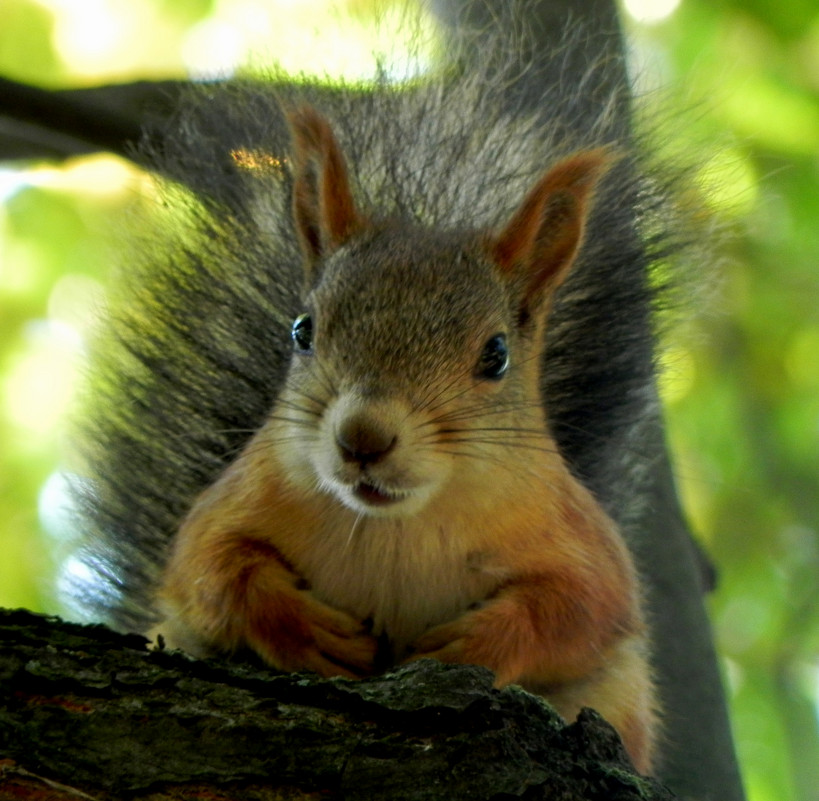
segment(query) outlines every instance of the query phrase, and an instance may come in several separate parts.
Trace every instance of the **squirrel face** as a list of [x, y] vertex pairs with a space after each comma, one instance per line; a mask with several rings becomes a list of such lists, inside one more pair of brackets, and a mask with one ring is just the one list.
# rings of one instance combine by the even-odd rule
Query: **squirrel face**
[[354, 238], [322, 264], [318, 283], [305, 300], [308, 311], [294, 324], [294, 352], [289, 377], [276, 414], [286, 418], [288, 461], [300, 461], [300, 473], [357, 512], [377, 516], [397, 516], [415, 513], [446, 486], [456, 470], [462, 475], [483, 470], [492, 450], [505, 445], [504, 429], [520, 429], [521, 419], [531, 417], [530, 430], [544, 429], [532, 349], [539, 350], [516, 325], [510, 290], [477, 246], [466, 239], [393, 223]]
[[500, 231], [445, 232], [398, 221], [378, 223], [361, 213], [353, 196], [342, 151], [327, 120], [307, 106], [288, 115], [293, 142], [293, 215], [303, 252], [309, 293], [293, 331], [295, 351], [289, 375], [271, 420], [271, 433], [290, 477], [305, 490], [330, 492], [359, 515], [396, 516], [415, 514], [456, 479], [460, 497], [502, 494], [489, 465], [516, 463], [508, 452], [501, 459], [497, 448], [514, 449], [515, 456], [532, 447], [548, 458], [559, 458], [546, 429], [538, 382], [544, 326], [553, 293], [568, 273], [581, 242], [591, 196], [611, 157], [604, 150], [589, 151], [564, 160], [543, 175]]

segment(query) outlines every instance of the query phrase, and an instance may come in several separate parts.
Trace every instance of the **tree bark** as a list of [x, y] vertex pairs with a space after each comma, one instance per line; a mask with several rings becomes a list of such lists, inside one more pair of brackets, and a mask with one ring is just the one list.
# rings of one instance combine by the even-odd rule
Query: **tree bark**
[[444, 800], [559, 799], [563, 801], [667, 801], [673, 796], [653, 780], [636, 776], [615, 731], [590, 709], [568, 726], [544, 701], [517, 688], [493, 689], [491, 673], [483, 668], [445, 665], [425, 659], [380, 677], [361, 681], [329, 680], [218, 661], [194, 661], [180, 653], [146, 650], [146, 639], [135, 635], [118, 635], [100, 626], [69, 624], [19, 611], [0, 611], [0, 798], [75, 798], [161, 799], [187, 797], [242, 799]]

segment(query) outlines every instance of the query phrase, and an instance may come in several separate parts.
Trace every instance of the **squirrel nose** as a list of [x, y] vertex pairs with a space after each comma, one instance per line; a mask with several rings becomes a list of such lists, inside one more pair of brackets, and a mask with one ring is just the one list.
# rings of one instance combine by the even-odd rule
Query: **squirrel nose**
[[360, 416], [354, 416], [343, 421], [336, 433], [336, 441], [343, 460], [349, 463], [353, 462], [363, 466], [376, 463], [393, 450], [397, 441], [397, 437], [392, 431], [388, 430], [371, 418]]

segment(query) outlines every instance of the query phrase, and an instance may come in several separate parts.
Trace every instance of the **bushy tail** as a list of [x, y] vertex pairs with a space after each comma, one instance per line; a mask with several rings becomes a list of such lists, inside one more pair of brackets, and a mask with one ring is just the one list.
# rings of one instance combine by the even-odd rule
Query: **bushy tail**
[[[652, 265], [666, 264], [682, 243], [673, 200], [673, 179], [649, 167], [635, 136], [610, 112], [614, 97], [623, 87], [611, 87], [606, 63], [591, 67], [581, 83], [564, 81], [565, 62], [573, 42], [568, 38], [543, 69], [535, 111], [523, 114], [510, 108], [509, 89], [521, 70], [518, 45], [482, 43], [481, 63], [395, 87], [383, 73], [369, 86], [328, 87], [271, 75], [194, 88], [152, 156], [158, 172], [173, 179], [164, 185], [162, 214], [143, 243], [128, 254], [128, 270], [92, 357], [92, 382], [80, 434], [83, 462], [76, 483], [86, 576], [75, 582], [75, 594], [92, 615], [128, 629], [144, 629], [152, 619], [151, 596], [173, 533], [196, 495], [213, 481], [267, 416], [283, 380], [290, 352], [289, 324], [300, 311], [301, 258], [291, 216], [286, 109], [308, 102], [329, 119], [347, 159], [357, 206], [379, 217], [393, 216], [448, 229], [496, 228], [506, 220], [525, 193], [553, 162], [577, 150], [607, 146], [621, 156], [602, 184], [579, 259], [559, 295], [550, 323], [543, 391], [553, 431], [573, 471], [596, 493], [613, 517], [624, 520], [637, 479], [639, 432], [652, 417], [654, 320], [660, 282], [652, 275]], [[590, 106], [588, 88], [610, 87]]]

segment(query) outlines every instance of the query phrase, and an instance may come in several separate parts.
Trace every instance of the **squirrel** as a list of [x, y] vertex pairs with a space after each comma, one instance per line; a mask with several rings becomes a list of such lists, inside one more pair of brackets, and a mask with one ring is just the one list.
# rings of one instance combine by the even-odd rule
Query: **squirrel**
[[638, 771], [651, 771], [659, 727], [640, 583], [617, 512], [628, 472], [584, 431], [584, 414], [597, 403], [612, 430], [627, 431], [643, 413], [651, 374], [633, 368], [652, 343], [650, 265], [674, 250], [658, 222], [670, 207], [662, 179], [643, 164], [634, 138], [616, 130], [606, 103], [594, 119], [576, 120], [574, 90], [561, 79], [557, 52], [553, 80], [542, 84], [542, 115], [511, 114], [503, 102], [509, 75], [490, 58], [484, 67], [397, 89], [384, 76], [369, 89], [245, 79], [195, 88], [153, 155], [158, 170], [171, 178], [163, 201], [174, 208], [167, 231], [146, 247], [95, 356], [78, 502], [88, 536], [81, 554], [87, 576], [73, 590], [85, 607], [198, 656], [249, 649], [274, 668], [356, 678], [423, 657], [488, 666], [501, 686], [514, 683], [546, 698], [568, 720], [589, 705], [615, 725]]
[[653, 739], [653, 702], [637, 583], [630, 555], [614, 525], [589, 493], [570, 473], [547, 429], [538, 383], [549, 307], [580, 246], [594, 189], [611, 160], [604, 150], [585, 151], [559, 161], [536, 182], [502, 230], [452, 233], [369, 216], [358, 210], [347, 180], [344, 157], [327, 121], [308, 106], [288, 115], [293, 137], [293, 214], [304, 254], [307, 295], [292, 328], [294, 350], [285, 384], [266, 421], [223, 475], [196, 499], [177, 533], [158, 593], [164, 618], [157, 628], [169, 644], [200, 655], [249, 647], [274, 667], [353, 677], [372, 673], [384, 637], [393, 663], [422, 657], [488, 666], [500, 687], [513, 682], [545, 695], [570, 720], [585, 706], [593, 706], [618, 728], [639, 770], [649, 769]]

